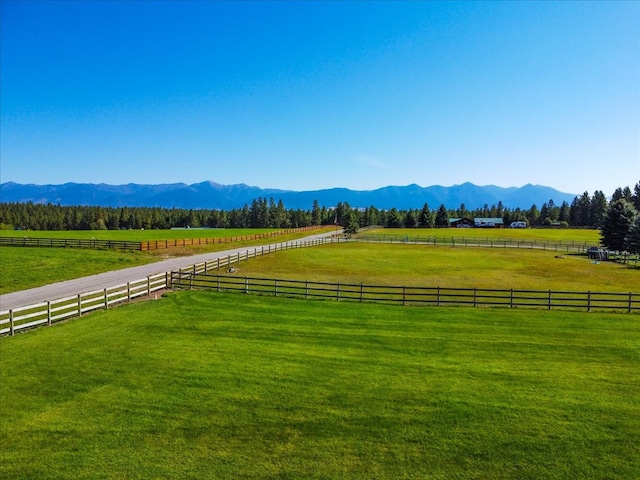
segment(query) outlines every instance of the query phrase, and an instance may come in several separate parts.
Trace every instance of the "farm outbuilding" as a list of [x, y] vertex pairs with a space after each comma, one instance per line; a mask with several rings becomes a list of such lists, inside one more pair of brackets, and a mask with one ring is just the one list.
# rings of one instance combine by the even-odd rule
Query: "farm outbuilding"
[[449, 219], [449, 225], [450, 227], [465, 228], [470, 228], [474, 226], [474, 222], [472, 219], [465, 217], [461, 218], [455, 218]]
[[503, 218], [476, 218], [472, 219], [465, 217], [461, 218], [455, 218], [449, 219], [449, 226], [455, 228], [500, 228], [504, 226]]

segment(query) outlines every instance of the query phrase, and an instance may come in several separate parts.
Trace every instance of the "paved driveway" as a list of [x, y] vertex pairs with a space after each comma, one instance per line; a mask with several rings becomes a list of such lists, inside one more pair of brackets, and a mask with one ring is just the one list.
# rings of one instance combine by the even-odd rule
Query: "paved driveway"
[[[26, 290], [0, 295], [0, 310], [8, 310], [14, 308], [76, 295], [82, 293], [111, 287], [142, 279], [155, 274], [176, 270], [207, 261], [213, 261], [219, 258], [224, 258], [248, 251], [252, 252], [254, 248], [260, 249], [262, 245], [254, 247], [245, 247], [191, 256], [173, 258], [145, 265], [123, 269], [61, 282]], [[300, 242], [331, 236], [331, 232], [309, 236], [293, 241], [270, 244], [273, 249], [275, 245], [293, 245]]]

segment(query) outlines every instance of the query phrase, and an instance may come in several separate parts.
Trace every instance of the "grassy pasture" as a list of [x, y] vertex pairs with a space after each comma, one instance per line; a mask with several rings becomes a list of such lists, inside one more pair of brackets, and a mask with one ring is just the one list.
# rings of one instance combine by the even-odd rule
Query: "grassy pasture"
[[[595, 264], [582, 255], [560, 255], [566, 258], [556, 258], [556, 252], [539, 250], [502, 248], [452, 247], [403, 244], [350, 243], [298, 250], [292, 250], [251, 260], [241, 265], [239, 275], [261, 277], [379, 285], [431, 286], [481, 288], [621, 292], [638, 291], [640, 269], [605, 261]], [[147, 252], [124, 252], [103, 250], [3, 247], [0, 251], [0, 294], [110, 270], [148, 263], [169, 256], [186, 255], [229, 248], [229, 243]], [[234, 242], [233, 247], [245, 246], [249, 248], [260, 241]]]
[[328, 245], [316, 248], [287, 251], [254, 259], [242, 264], [237, 275], [241, 276], [322, 281], [326, 282], [377, 285], [480, 288], [569, 291], [638, 292], [640, 283], [640, 269], [610, 262], [593, 263], [583, 255], [559, 255], [565, 258], [556, 258], [556, 252], [531, 249], [473, 247], [452, 247], [404, 244], [355, 243]]
[[77, 249], [43, 248], [1, 247], [0, 252], [0, 294], [4, 294], [57, 282], [129, 267], [150, 263], [157, 260], [157, 257], [140, 252], [128, 251]]
[[[102, 249], [97, 250], [72, 248], [20, 247], [0, 247], [0, 294], [4, 294], [56, 282], [128, 267], [150, 263], [171, 257], [194, 255], [202, 253], [220, 251], [231, 248], [248, 247], [270, 243], [278, 243], [296, 239], [307, 235], [307, 233], [298, 233], [257, 240], [242, 240], [229, 243], [181, 247], [143, 252]], [[227, 230], [230, 236], [241, 236], [267, 232], [272, 230], [244, 229]], [[76, 237], [71, 236], [72, 232], [57, 232], [60, 238], [75, 238], [92, 239], [89, 235], [92, 231], [76, 232]], [[123, 240], [134, 241], [134, 237], [126, 238], [105, 237], [96, 239]], [[151, 230], [142, 232], [138, 231], [115, 231], [127, 235], [134, 233], [155, 232]], [[168, 235], [175, 231], [159, 230], [154, 233]], [[224, 230], [200, 230], [200, 232], [224, 232]], [[45, 234], [50, 232], [36, 232], [44, 238], [48, 238]], [[181, 230], [178, 232], [187, 232], [190, 230]], [[172, 239], [166, 236], [161, 239]]]
[[52, 238], [70, 239], [134, 241], [134, 242], [200, 238], [223, 238], [263, 234], [278, 231], [279, 229], [195, 229], [180, 229], [158, 230], [151, 229], [143, 230], [81, 230], [47, 231], [24, 230], [20, 231], [12, 230], [0, 230], [0, 236], [11, 237]]
[[132, 304], [14, 337], [1, 339], [0, 476], [7, 479], [235, 478], [256, 479], [284, 478], [327, 479], [363, 478], [635, 479], [640, 468], [640, 329], [635, 316], [610, 314], [587, 315], [573, 312], [490, 310], [458, 308], [418, 308], [184, 291], [153, 302]]
[[373, 229], [362, 232], [359, 236], [378, 235], [394, 236], [399, 239], [406, 237], [410, 239], [417, 237], [442, 237], [469, 238], [520, 240], [532, 241], [532, 240], [569, 243], [573, 242], [580, 243], [586, 242], [595, 246], [599, 245], [600, 231], [595, 229], [576, 229], [532, 228], [522, 229], [500, 228], [471, 228], [467, 229], [457, 228], [434, 228], [430, 229], [414, 228], [404, 228], [402, 229]]

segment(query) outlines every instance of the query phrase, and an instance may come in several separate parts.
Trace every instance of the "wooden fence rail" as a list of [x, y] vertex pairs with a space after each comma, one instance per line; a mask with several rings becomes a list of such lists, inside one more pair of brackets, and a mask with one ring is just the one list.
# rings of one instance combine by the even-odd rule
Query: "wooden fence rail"
[[[124, 284], [54, 300], [6, 310], [0, 311], [0, 335], [13, 335], [18, 331], [44, 325], [50, 325], [55, 322], [72, 317], [78, 316], [99, 308], [108, 308], [112, 305], [130, 301], [134, 298], [147, 295], [157, 291], [172, 287], [173, 276], [171, 272], [164, 272]], [[206, 274], [211, 271], [224, 269], [256, 257], [291, 249], [301, 248], [345, 241], [338, 237], [326, 237], [312, 240], [283, 242], [278, 244], [257, 247], [235, 254], [190, 266], [181, 270], [187, 276]]]
[[630, 313], [640, 310], [640, 293], [600, 292], [573, 292], [569, 291], [460, 288], [367, 285], [363, 284], [333, 283], [247, 277], [218, 274], [223, 269], [238, 269], [234, 266], [250, 259], [280, 251], [345, 241], [340, 235], [312, 240], [285, 242], [279, 244], [257, 247], [231, 255], [192, 265], [177, 271], [161, 273], [124, 284], [53, 300], [7, 310], [0, 311], [0, 335], [13, 335], [18, 331], [52, 323], [89, 312], [96, 309], [105, 308], [168, 288], [205, 288], [226, 291], [311, 298], [326, 298], [342, 301], [399, 303], [405, 305], [457, 306], [562, 309], [625, 311]]
[[320, 226], [311, 226], [268, 232], [264, 233], [226, 237], [175, 239], [140, 241], [101, 240], [93, 239], [70, 239], [48, 238], [33, 238], [28, 236], [18, 237], [0, 237], [0, 246], [31, 247], [45, 247], [62, 248], [66, 247], [104, 249], [139, 250], [146, 251], [191, 246], [232, 243], [240, 241], [250, 241], [271, 238], [288, 234], [310, 232], [324, 227]]
[[121, 285], [114, 286], [100, 290], [90, 291], [67, 297], [16, 308], [0, 312], [0, 334], [8, 334], [12, 335], [17, 331], [43, 325], [50, 325], [55, 322], [80, 315], [101, 308], [108, 308], [115, 304], [130, 301], [136, 297], [149, 295], [154, 292], [165, 289], [170, 277], [169, 273], [161, 273]]
[[406, 305], [441, 306], [503, 307], [514, 308], [518, 307], [551, 309], [608, 310], [631, 312], [640, 310], [640, 293], [554, 291], [548, 290], [531, 290], [429, 287], [389, 286], [340, 283], [330, 283], [294, 280], [247, 277], [202, 273], [184, 270], [171, 272], [171, 280], [173, 288], [205, 288], [225, 291], [310, 298], [326, 298], [341, 301], [400, 303]]
[[465, 246], [538, 249], [571, 253], [584, 253], [593, 245], [586, 242], [555, 242], [547, 240], [536, 240], [504, 239], [485, 237], [443, 236], [411, 236], [380, 234], [377, 235], [371, 234], [352, 236], [353, 240], [364, 242], [395, 243], [405, 243], [450, 246]]
[[31, 247], [73, 248], [113, 249], [130, 250], [141, 250], [141, 242], [129, 241], [107, 240], [85, 239], [70, 239], [48, 238], [34, 238], [28, 237], [0, 237], [0, 246]]

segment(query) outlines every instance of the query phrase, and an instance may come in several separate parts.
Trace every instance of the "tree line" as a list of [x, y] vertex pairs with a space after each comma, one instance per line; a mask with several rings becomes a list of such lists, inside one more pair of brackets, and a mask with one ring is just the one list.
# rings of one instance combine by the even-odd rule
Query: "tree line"
[[[355, 208], [345, 202], [333, 207], [320, 206], [316, 199], [310, 210], [286, 209], [282, 201], [260, 197], [240, 208], [227, 210], [188, 209], [149, 207], [62, 206], [51, 204], [19, 203], [0, 203], [0, 229], [60, 230], [168, 229], [177, 227], [188, 228], [294, 228], [307, 226], [336, 224], [344, 227], [347, 232], [353, 232], [365, 226], [378, 225], [390, 228], [413, 227], [447, 227], [451, 218], [500, 218], [506, 226], [515, 221], [524, 221], [530, 226], [588, 227], [609, 229], [611, 222], [611, 209], [615, 204], [619, 210], [617, 223], [634, 223], [640, 211], [640, 180], [632, 191], [628, 186], [617, 188], [609, 201], [602, 191], [595, 191], [592, 196], [587, 192], [575, 197], [570, 205], [567, 201], [557, 206], [551, 198], [539, 208], [534, 204], [529, 209], [507, 208], [501, 203], [470, 210], [463, 204], [454, 210], [442, 204], [434, 210], [427, 204], [415, 209], [379, 209], [374, 206]], [[608, 233], [602, 242], [610, 242]]]

